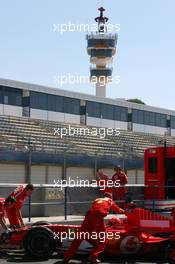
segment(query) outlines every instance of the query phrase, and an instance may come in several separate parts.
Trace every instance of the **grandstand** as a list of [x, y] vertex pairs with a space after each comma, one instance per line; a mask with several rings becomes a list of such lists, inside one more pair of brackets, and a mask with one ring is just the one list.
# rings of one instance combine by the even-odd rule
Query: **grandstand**
[[[70, 124], [58, 122], [42, 120], [38, 120], [24, 117], [4, 116], [0, 116], [0, 140], [1, 144], [0, 149], [4, 150], [25, 151], [29, 143], [33, 150], [33, 151], [40, 152], [60, 154], [66, 153], [69, 154], [79, 154], [91, 156], [96, 156], [96, 155], [108, 158], [112, 157], [116, 158], [127, 154], [127, 157], [143, 158], [144, 149], [151, 146], [156, 146], [164, 140], [164, 136], [145, 133], [120, 130], [120, 134], [116, 136], [109, 136], [102, 138], [99, 133], [97, 136], [80, 134], [74, 134], [74, 136], [66, 135], [62, 138], [58, 135], [55, 134], [55, 128], [64, 128], [68, 131]], [[168, 145], [175, 145], [175, 138], [168, 136], [166, 138]], [[73, 124], [75, 128], [92, 128], [87, 126]]]
[[[93, 178], [97, 168], [102, 167], [106, 169], [108, 173], [112, 173], [112, 169], [114, 165], [120, 163], [128, 171], [130, 183], [143, 183], [143, 157], [144, 149], [151, 146], [156, 146], [163, 143], [166, 134], [166, 140], [168, 145], [175, 145], [175, 111], [174, 111], [133, 103], [118, 99], [100, 98], [95, 96], [62, 90], [44, 86], [31, 84], [4, 79], [0, 79], [0, 161], [0, 181], [13, 182], [15, 176], [15, 182], [25, 182], [27, 178], [29, 162], [30, 157], [32, 165], [31, 174], [31, 181], [35, 183], [53, 183], [54, 177], [63, 178], [67, 176], [76, 177]], [[54, 130], [61, 129], [68, 130], [71, 125], [76, 129], [112, 128], [121, 132], [117, 135], [113, 134], [102, 137], [99, 131], [95, 136], [91, 134], [81, 134], [77, 133], [73, 136], [68, 134], [61, 138], [60, 135], [56, 134]]]

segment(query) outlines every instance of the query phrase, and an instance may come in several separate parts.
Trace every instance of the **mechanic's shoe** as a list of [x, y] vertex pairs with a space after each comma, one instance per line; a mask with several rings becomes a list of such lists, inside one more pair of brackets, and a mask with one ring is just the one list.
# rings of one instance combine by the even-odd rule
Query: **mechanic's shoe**
[[68, 256], [67, 252], [65, 252], [64, 255], [63, 263], [66, 263], [64, 264], [69, 263], [70, 259], [71, 259], [69, 255]]
[[71, 258], [69, 258], [65, 256], [64, 255], [63, 263], [65, 264], [69, 263], [70, 259]]
[[63, 263], [65, 264], [69, 263], [70, 259], [65, 257], [64, 256]]
[[69, 260], [63, 260], [63, 264], [65, 264], [69, 263]]
[[101, 263], [101, 261], [99, 259], [95, 258], [94, 259], [89, 257], [88, 260], [90, 263]]

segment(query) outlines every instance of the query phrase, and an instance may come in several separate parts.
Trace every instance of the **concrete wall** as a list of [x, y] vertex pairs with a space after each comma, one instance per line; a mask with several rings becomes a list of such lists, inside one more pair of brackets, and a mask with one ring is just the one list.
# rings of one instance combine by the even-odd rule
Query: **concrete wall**
[[10, 105], [0, 104], [0, 114], [2, 115], [6, 115], [17, 116], [22, 117], [23, 109], [22, 107], [18, 106], [14, 106]]
[[148, 126], [150, 125], [139, 124], [133, 123], [133, 131], [138, 132], [149, 133], [161, 135], [164, 135], [167, 130], [167, 128], [162, 127]]
[[175, 129], [171, 129], [171, 136], [175, 136]]

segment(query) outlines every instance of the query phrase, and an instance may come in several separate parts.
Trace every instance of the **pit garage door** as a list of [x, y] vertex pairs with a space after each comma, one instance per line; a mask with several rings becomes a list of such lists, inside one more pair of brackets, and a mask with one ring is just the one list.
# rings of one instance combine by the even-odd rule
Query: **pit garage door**
[[0, 183], [24, 183], [25, 175], [25, 166], [21, 164], [0, 164]]
[[47, 183], [51, 184], [55, 184], [55, 182], [58, 183], [56, 182], [61, 181], [62, 177], [62, 167], [56, 166], [48, 166], [48, 179]]
[[31, 182], [34, 184], [45, 184], [46, 182], [46, 168], [45, 166], [35, 165], [37, 166], [32, 166], [31, 173]]
[[75, 181], [80, 179], [84, 179], [91, 180], [94, 178], [94, 172], [92, 168], [82, 167], [69, 167], [67, 170], [67, 181], [69, 178], [75, 180]]

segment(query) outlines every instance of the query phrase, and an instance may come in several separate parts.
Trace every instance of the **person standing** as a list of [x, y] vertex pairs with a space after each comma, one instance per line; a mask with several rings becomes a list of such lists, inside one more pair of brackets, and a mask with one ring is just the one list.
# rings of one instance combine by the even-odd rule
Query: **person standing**
[[116, 181], [119, 185], [119, 187], [113, 187], [113, 200], [121, 200], [124, 195], [127, 191], [127, 189], [125, 185], [128, 183], [128, 177], [122, 169], [121, 168], [119, 164], [118, 166], [114, 167], [114, 170], [115, 172], [112, 177], [112, 180], [115, 186]]

